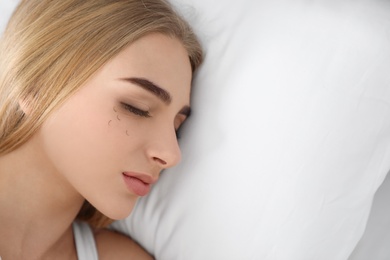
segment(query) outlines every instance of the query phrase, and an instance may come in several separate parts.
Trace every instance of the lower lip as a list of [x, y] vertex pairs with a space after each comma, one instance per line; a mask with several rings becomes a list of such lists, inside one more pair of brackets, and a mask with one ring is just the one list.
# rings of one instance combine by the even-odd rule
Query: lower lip
[[124, 180], [125, 183], [128, 189], [133, 192], [137, 195], [140, 196], [144, 196], [148, 194], [150, 190], [151, 186], [150, 188], [151, 185], [140, 180], [140, 179], [123, 174]]

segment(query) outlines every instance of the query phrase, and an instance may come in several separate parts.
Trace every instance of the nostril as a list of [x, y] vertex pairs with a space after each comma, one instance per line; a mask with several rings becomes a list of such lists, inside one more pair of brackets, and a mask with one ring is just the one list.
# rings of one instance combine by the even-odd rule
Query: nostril
[[155, 157], [153, 159], [158, 162], [158, 163], [162, 165], [166, 165], [167, 163], [167, 162], [159, 158]]

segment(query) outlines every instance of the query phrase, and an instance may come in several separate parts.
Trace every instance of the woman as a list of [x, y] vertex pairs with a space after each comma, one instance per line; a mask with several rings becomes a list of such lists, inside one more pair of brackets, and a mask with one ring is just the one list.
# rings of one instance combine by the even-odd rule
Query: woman
[[179, 163], [180, 153], [175, 133], [189, 115], [190, 88], [193, 71], [201, 64], [202, 56], [200, 45], [189, 26], [162, 0], [22, 0], [11, 18], [1, 41], [0, 75], [0, 255], [3, 260], [14, 259], [82, 259], [116, 259], [151, 259], [149, 255], [133, 241], [126, 237], [103, 228], [113, 219], [120, 219], [129, 215], [138, 197], [146, 195], [159, 176], [160, 171]]

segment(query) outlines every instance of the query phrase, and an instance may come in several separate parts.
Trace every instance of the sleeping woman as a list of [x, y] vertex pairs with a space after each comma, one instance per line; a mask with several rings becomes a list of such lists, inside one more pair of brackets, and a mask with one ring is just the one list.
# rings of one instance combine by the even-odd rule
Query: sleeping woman
[[122, 219], [129, 215], [138, 198], [147, 194], [162, 170], [176, 165], [180, 160], [181, 155], [177, 140], [176, 132], [190, 114], [190, 98], [192, 75], [201, 63], [202, 53], [199, 42], [188, 24], [174, 12], [168, 3], [162, 0], [22, 0], [10, 20], [0, 43], [0, 255], [2, 260], [39, 259], [153, 259], [148, 253], [128, 237], [104, 228], [113, 220]]

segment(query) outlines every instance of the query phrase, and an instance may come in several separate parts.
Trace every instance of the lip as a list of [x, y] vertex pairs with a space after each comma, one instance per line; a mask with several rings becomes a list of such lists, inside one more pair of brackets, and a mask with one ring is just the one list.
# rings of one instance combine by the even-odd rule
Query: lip
[[152, 177], [149, 175], [141, 173], [127, 172], [123, 172], [123, 178], [126, 185], [129, 190], [133, 192], [137, 195], [140, 196], [144, 196], [148, 194], [151, 188], [152, 184], [154, 184], [157, 180], [158, 179]]

